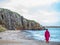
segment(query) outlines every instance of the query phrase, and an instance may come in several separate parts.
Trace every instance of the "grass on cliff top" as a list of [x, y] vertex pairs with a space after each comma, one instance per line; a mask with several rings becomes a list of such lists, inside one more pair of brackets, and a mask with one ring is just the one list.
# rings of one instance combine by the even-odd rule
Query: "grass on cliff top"
[[5, 28], [0, 25], [0, 32], [2, 32], [6, 31], [6, 28]]

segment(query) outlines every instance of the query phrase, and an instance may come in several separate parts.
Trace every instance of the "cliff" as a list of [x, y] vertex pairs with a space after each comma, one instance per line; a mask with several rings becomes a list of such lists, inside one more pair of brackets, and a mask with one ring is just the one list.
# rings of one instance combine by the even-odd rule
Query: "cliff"
[[41, 25], [40, 27], [40, 24], [32, 20], [25, 19], [24, 17], [19, 14], [15, 12], [13, 12], [7, 9], [0, 8], [0, 25], [1, 25], [6, 28], [10, 30], [15, 30], [15, 29], [19, 30], [32, 29], [43, 29]]

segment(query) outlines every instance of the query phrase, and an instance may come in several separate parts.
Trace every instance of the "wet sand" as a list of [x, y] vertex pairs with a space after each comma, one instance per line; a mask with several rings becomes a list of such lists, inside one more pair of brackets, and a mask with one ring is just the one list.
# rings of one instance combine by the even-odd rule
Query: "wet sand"
[[45, 41], [42, 41], [30, 40], [21, 39], [20, 41], [12, 40], [0, 40], [0, 45], [60, 45], [60, 43], [58, 42], [53, 42], [45, 43]]

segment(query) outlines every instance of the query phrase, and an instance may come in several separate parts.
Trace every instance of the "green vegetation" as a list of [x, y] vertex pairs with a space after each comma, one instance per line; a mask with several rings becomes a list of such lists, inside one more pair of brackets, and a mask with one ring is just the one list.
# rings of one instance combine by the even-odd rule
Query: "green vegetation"
[[2, 32], [6, 30], [6, 28], [5, 28], [0, 25], [0, 32]]

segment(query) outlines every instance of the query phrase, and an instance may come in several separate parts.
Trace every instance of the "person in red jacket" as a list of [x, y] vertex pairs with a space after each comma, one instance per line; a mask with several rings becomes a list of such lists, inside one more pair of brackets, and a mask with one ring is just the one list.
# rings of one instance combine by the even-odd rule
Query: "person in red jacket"
[[49, 43], [49, 40], [50, 34], [47, 28], [45, 32], [45, 37], [46, 43]]

